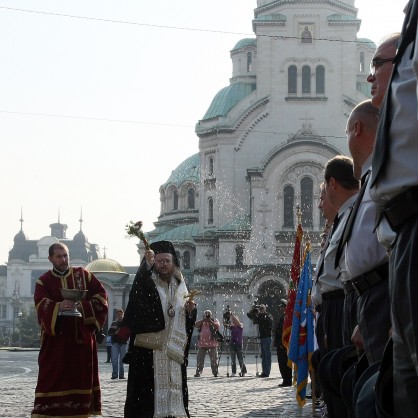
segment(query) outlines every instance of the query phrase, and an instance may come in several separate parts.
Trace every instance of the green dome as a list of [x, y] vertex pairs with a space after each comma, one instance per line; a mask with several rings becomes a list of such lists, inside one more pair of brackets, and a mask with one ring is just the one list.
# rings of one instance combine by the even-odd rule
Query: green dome
[[164, 233], [153, 239], [153, 242], [165, 240], [172, 242], [183, 242], [181, 243], [188, 242], [193, 243], [193, 236], [197, 236], [199, 229], [199, 224], [189, 224], [185, 225], [171, 229], [171, 230]]
[[202, 120], [205, 120], [218, 117], [227, 115], [232, 108], [256, 89], [256, 83], [251, 83], [238, 82], [232, 84], [229, 86], [224, 88], [217, 93]]
[[365, 45], [373, 49], [376, 49], [376, 44], [371, 40], [367, 38], [359, 38], [357, 41], [358, 45], [359, 44]]
[[256, 46], [256, 39], [254, 38], [246, 38], [237, 42], [236, 44], [231, 51], [231, 52], [234, 51], [241, 49], [247, 46]]
[[241, 215], [243, 216], [238, 216], [232, 221], [220, 228], [219, 227], [219, 231], [226, 232], [251, 231], [251, 224], [250, 217], [247, 215]]
[[170, 184], [175, 184], [179, 188], [184, 182], [189, 181], [193, 182], [197, 184], [200, 180], [200, 154], [196, 153], [184, 161], [175, 169], [172, 172], [166, 183], [163, 186]]

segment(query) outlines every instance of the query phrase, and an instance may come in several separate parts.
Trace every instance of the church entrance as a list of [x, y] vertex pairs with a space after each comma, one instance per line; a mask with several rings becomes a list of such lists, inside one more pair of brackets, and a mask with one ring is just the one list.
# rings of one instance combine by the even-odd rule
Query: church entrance
[[278, 312], [279, 302], [281, 298], [287, 299], [287, 295], [284, 287], [281, 283], [272, 280], [268, 280], [260, 286], [258, 293], [258, 304], [263, 304], [267, 305], [267, 312], [272, 314], [274, 321], [274, 325], [278, 319]]

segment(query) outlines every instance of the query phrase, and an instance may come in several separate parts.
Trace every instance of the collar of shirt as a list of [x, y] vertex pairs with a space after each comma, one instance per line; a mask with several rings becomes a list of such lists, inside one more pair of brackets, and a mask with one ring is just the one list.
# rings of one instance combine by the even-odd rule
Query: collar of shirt
[[364, 175], [370, 170], [371, 170], [372, 162], [372, 155], [370, 155], [363, 165], [362, 168], [361, 177], [363, 178]]
[[55, 274], [63, 277], [68, 274], [69, 270], [70, 269], [67, 269], [63, 272], [58, 271], [57, 269], [53, 268], [53, 271]]
[[356, 194], [347, 199], [341, 206], [339, 210], [338, 211], [338, 216], [341, 220], [341, 218], [345, 211], [353, 205], [357, 197], [358, 193], [356, 193]]

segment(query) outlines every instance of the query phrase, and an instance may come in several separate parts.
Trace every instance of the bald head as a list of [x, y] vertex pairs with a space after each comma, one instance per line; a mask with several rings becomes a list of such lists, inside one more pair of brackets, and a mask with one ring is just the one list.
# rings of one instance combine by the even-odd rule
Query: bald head
[[362, 102], [353, 109], [347, 121], [346, 131], [348, 146], [353, 162], [354, 177], [357, 179], [361, 178], [362, 167], [372, 153], [373, 151], [378, 122], [378, 118], [379, 110], [372, 104], [372, 100], [367, 100]]

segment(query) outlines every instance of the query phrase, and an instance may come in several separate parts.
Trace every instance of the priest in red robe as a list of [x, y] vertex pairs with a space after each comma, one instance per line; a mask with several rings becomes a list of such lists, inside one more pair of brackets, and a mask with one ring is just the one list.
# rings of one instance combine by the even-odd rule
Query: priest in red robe
[[[107, 315], [108, 308], [106, 292], [99, 280], [86, 270], [80, 267], [70, 267], [68, 249], [64, 244], [57, 242], [49, 248], [49, 260], [54, 267], [38, 279], [35, 286], [34, 299], [41, 331], [41, 347], [38, 360], [39, 368], [38, 380], [35, 392], [35, 400], [31, 418], [61, 417], [84, 418], [93, 415], [101, 415], [101, 399], [95, 331], [101, 329]], [[77, 289], [86, 291], [82, 301], [77, 302], [62, 298], [61, 289]], [[70, 316], [76, 309], [80, 312], [82, 316]]]

